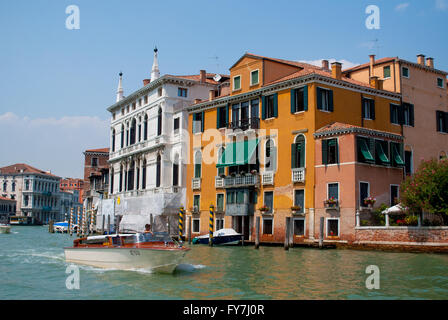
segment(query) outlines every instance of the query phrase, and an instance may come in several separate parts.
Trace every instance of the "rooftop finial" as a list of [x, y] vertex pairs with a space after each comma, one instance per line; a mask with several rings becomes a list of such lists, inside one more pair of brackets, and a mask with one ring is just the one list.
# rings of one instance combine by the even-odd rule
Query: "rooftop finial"
[[119, 82], [117, 90], [116, 102], [118, 102], [123, 99], [123, 95], [122, 80], [122, 76], [123, 74], [120, 70], [119, 77]]
[[154, 59], [151, 74], [151, 82], [152, 82], [158, 79], [160, 76], [159, 68], [158, 63], [158, 51], [157, 47], [155, 47], [154, 52]]

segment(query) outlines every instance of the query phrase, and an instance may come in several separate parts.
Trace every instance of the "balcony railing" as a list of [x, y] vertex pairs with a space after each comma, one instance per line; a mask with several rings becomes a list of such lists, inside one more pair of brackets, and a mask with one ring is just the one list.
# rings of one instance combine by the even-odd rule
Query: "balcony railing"
[[215, 188], [223, 188], [224, 186], [224, 178], [218, 176], [216, 177], [215, 178]]
[[244, 131], [250, 129], [259, 129], [259, 127], [260, 119], [255, 117], [252, 118], [239, 120], [231, 122], [227, 124], [227, 128], [229, 129], [236, 130], [238, 129]]
[[302, 183], [305, 182], [305, 168], [296, 168], [292, 169], [292, 181], [293, 183], [300, 182]]
[[193, 178], [192, 181], [192, 189], [195, 190], [200, 190], [201, 188], [201, 178]]
[[262, 186], [263, 185], [273, 185], [274, 183], [274, 172], [266, 172], [261, 175]]
[[228, 176], [224, 178], [224, 187], [231, 187], [250, 186], [254, 186], [258, 184], [259, 182], [259, 176], [250, 174], [251, 175], [248, 175]]

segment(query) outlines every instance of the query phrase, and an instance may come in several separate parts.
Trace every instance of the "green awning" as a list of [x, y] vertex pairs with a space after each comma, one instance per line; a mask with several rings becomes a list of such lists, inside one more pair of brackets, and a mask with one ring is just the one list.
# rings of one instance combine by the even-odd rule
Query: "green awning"
[[393, 145], [393, 149], [395, 164], [399, 165], [403, 165], [405, 164], [396, 145]]
[[226, 147], [224, 152], [221, 157], [218, 161], [216, 167], [226, 167], [240, 165], [248, 164], [254, 155], [256, 148], [258, 144], [258, 139], [251, 140], [240, 141], [228, 144]]
[[379, 142], [377, 142], [377, 152], [379, 157], [381, 161], [382, 162], [387, 164], [391, 162], [390, 161], [385, 153], [381, 143]]
[[369, 149], [365, 140], [360, 139], [359, 142], [361, 152], [366, 161], [374, 161], [374, 159]]

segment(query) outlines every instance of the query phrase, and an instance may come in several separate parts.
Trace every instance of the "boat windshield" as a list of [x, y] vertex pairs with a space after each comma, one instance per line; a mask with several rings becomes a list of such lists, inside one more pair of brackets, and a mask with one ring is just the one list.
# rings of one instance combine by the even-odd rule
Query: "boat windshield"
[[172, 240], [168, 233], [166, 232], [154, 232], [153, 234], [149, 233], [141, 233], [137, 235], [138, 241], [136, 241], [140, 243], [143, 242], [153, 242], [158, 241], [167, 242], [171, 242]]

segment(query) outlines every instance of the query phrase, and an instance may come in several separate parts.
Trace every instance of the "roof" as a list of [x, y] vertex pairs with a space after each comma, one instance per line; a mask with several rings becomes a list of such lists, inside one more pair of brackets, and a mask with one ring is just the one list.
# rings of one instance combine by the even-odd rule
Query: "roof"
[[[196, 81], [200, 81], [201, 75], [199, 74], [197, 75], [166, 75], [169, 76], [174, 77], [176, 78], [192, 80]], [[213, 79], [216, 74], [210, 73], [206, 73], [206, 83], [218, 85], [216, 84], [220, 84], [220, 82]], [[225, 75], [221, 74], [219, 75], [223, 78], [221, 79], [229, 79], [230, 77], [229, 75]]]
[[109, 153], [109, 148], [101, 148], [97, 149], [93, 149], [85, 150], [85, 152], [89, 152], [102, 153]]
[[51, 174], [51, 172], [38, 169], [31, 166], [27, 164], [22, 163], [18, 163], [9, 166], [1, 167], [0, 170], [0, 174], [11, 174], [30, 173], [34, 173], [52, 176], [54, 177], [58, 177], [58, 176]]
[[[368, 62], [354, 67], [343, 70], [343, 73], [348, 72], [356, 71], [359, 70], [370, 67], [370, 62]], [[376, 60], [375, 59], [374, 65], [376, 65], [390, 62], [394, 61], [399, 58], [397, 57], [387, 57]]]
[[16, 202], [16, 200], [0, 196], [0, 201], [5, 201]]
[[287, 60], [275, 58], [268, 57], [250, 53], [247, 52], [231, 66], [230, 69], [232, 68], [237, 64], [245, 57], [251, 57], [257, 59], [261, 59], [268, 60], [293, 66], [298, 67], [303, 67], [304, 63], [299, 62], [297, 61]]
[[339, 122], [334, 122], [327, 125], [317, 130], [313, 135], [317, 138], [322, 137], [326, 135], [336, 135], [350, 133], [367, 133], [373, 135], [382, 136], [386, 136], [390, 138], [400, 139], [400, 140], [404, 137], [398, 133], [394, 133], [385, 131], [358, 126]]

